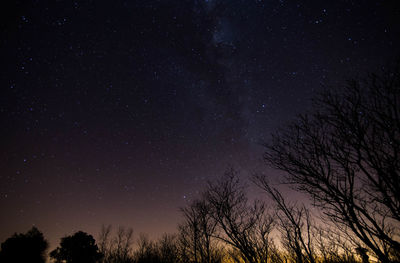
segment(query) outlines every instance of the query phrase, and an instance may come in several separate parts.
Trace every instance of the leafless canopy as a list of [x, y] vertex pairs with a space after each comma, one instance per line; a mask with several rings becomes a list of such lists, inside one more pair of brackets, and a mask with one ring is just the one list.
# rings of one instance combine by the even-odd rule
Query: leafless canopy
[[274, 219], [268, 212], [267, 208], [263, 202], [257, 200], [253, 202], [248, 201], [244, 187], [240, 182], [235, 171], [231, 169], [226, 172], [225, 177], [215, 183], [210, 184], [205, 194], [206, 200], [210, 207], [210, 211], [211, 215], [216, 222], [219, 231], [216, 237], [240, 251], [243, 258], [246, 262], [267, 262], [271, 252], [272, 246], [270, 235], [274, 225]]
[[287, 172], [286, 182], [290, 183], [294, 188], [308, 194], [316, 206], [320, 207], [329, 218], [340, 226], [351, 230], [351, 235], [362, 242], [381, 262], [389, 262], [398, 260], [400, 248], [399, 238], [400, 210], [400, 182], [399, 178], [400, 168], [400, 77], [399, 66], [386, 69], [379, 75], [371, 74], [363, 81], [355, 80], [349, 81], [343, 91], [330, 90], [320, 95], [315, 101], [315, 108], [310, 114], [302, 115], [290, 126], [274, 135], [271, 143], [266, 143], [265, 159], [270, 166]]

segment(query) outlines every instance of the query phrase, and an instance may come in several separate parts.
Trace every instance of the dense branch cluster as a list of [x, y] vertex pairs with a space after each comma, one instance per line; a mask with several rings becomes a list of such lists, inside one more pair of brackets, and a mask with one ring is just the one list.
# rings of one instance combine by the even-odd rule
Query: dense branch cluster
[[300, 116], [297, 121], [283, 131], [276, 134], [270, 143], [265, 144], [266, 149], [265, 158], [268, 164], [287, 173], [286, 182], [291, 184], [294, 188], [309, 195], [314, 202], [338, 228], [349, 234], [349, 238], [368, 248], [381, 262], [389, 262], [397, 258], [400, 250], [399, 233], [400, 213], [400, 161], [399, 157], [400, 141], [400, 73], [398, 67], [379, 75], [370, 74], [365, 81], [349, 81], [344, 91], [327, 91], [315, 100], [315, 108], [312, 113]]

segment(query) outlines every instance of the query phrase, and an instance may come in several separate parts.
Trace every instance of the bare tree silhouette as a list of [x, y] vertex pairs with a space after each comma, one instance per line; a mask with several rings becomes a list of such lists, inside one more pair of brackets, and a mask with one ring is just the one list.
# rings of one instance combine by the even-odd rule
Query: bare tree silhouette
[[140, 263], [157, 263], [161, 261], [160, 259], [160, 255], [159, 255], [156, 243], [150, 240], [149, 239], [145, 234], [140, 234], [138, 239], [137, 242], [137, 248], [134, 254], [134, 256], [135, 262]]
[[267, 262], [272, 248], [270, 236], [274, 222], [273, 217], [268, 214], [265, 204], [259, 201], [249, 202], [246, 195], [245, 188], [240, 182], [236, 172], [232, 169], [228, 170], [223, 178], [215, 183], [210, 183], [205, 193], [205, 197], [210, 207], [210, 214], [217, 223], [218, 232], [216, 237], [240, 251], [243, 258], [246, 262]]
[[348, 82], [343, 91], [327, 91], [316, 98], [314, 111], [301, 116], [292, 124], [274, 135], [271, 143], [265, 143], [266, 151], [264, 157], [268, 164], [276, 168], [287, 172], [286, 182], [291, 184], [295, 189], [307, 193], [315, 204], [340, 228], [361, 242], [382, 262], [394, 262], [399, 260], [400, 243], [399, 238], [400, 216], [400, 106], [400, 74], [399, 65], [387, 69], [381, 74], [371, 74], [364, 80], [353, 80]]
[[131, 254], [132, 250], [133, 236], [133, 230], [130, 228], [118, 227], [115, 237], [111, 237], [112, 228], [111, 225], [105, 226], [103, 224], [98, 240], [99, 250], [104, 256], [102, 260], [103, 263], [126, 263], [133, 262], [132, 256]]
[[254, 182], [265, 191], [274, 202], [276, 207], [276, 212], [278, 224], [278, 227], [281, 233], [281, 242], [283, 246], [291, 256], [298, 263], [308, 262], [312, 263], [316, 263], [316, 256], [313, 241], [314, 236], [313, 235], [314, 227], [309, 209], [304, 205], [299, 206], [295, 204], [287, 202], [279, 191], [268, 183], [265, 176], [258, 175], [254, 177]]
[[195, 200], [188, 206], [181, 209], [184, 217], [184, 222], [179, 225], [179, 233], [180, 231], [179, 240], [180, 245], [184, 257], [188, 261], [199, 263], [204, 263], [219, 262], [222, 260], [217, 242], [213, 238], [216, 233], [216, 222], [210, 214], [210, 207], [208, 203], [204, 200]]
[[157, 244], [158, 254], [159, 252], [161, 262], [166, 263], [172, 263], [179, 262], [179, 249], [177, 239], [177, 235], [173, 234], [165, 234], [158, 240]]

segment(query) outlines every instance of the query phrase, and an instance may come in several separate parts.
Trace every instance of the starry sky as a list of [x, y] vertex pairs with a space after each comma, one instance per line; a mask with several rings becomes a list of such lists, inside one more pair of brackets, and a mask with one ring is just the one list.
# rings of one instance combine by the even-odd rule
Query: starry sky
[[[178, 209], [197, 196], [209, 180], [215, 180], [229, 165], [238, 168], [244, 178], [256, 170], [268, 170], [262, 162], [262, 148], [259, 143], [268, 139], [272, 132], [309, 108], [311, 98], [324, 88], [335, 88], [347, 78], [360, 76], [369, 71], [375, 71], [400, 54], [400, 5], [394, 1], [367, 1], [203, 0], [77, 1], [68, 0], [47, 1], [33, 0], [29, 1], [6, 1], [1, 11], [0, 134], [0, 243], [15, 232], [24, 232], [35, 224], [55, 246], [61, 236], [81, 230], [97, 235], [102, 224], [131, 226], [136, 233], [145, 232], [154, 237], [164, 232], [174, 232], [181, 217]], [[280, 176], [271, 170], [269, 174], [272, 178]]]

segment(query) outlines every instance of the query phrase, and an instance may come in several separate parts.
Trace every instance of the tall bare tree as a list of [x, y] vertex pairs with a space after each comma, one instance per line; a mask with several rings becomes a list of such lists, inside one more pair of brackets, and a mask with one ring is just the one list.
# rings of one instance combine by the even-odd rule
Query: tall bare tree
[[245, 191], [245, 187], [241, 184], [235, 171], [232, 169], [227, 171], [224, 177], [215, 183], [210, 183], [206, 191], [205, 196], [206, 200], [209, 205], [211, 215], [217, 223], [217, 227], [219, 231], [216, 237], [240, 251], [245, 262], [255, 263], [268, 261], [270, 250], [270, 243], [272, 243], [270, 236], [274, 223], [273, 217], [268, 214], [265, 204], [259, 201], [249, 202]]
[[102, 262], [107, 263], [128, 263], [133, 261], [132, 256], [133, 230], [130, 228], [125, 228], [121, 226], [117, 229], [115, 237], [111, 237], [112, 231], [112, 226], [110, 225], [107, 226], [103, 225], [99, 237], [99, 248], [100, 252], [104, 255]]
[[314, 229], [314, 235], [313, 244], [314, 244], [317, 256], [321, 259], [320, 261], [325, 263], [355, 263], [360, 262], [356, 259], [356, 255], [354, 249], [349, 245], [348, 236], [337, 230], [337, 228], [326, 224], [326, 221], [322, 221], [324, 226], [323, 227], [319, 226]]
[[254, 178], [255, 183], [265, 191], [275, 204], [278, 224], [281, 235], [281, 242], [283, 246], [296, 263], [302, 263], [307, 262], [312, 263], [316, 263], [316, 256], [313, 241], [313, 235], [314, 227], [309, 209], [304, 205], [298, 205], [294, 203], [288, 203], [279, 191], [270, 185], [265, 176], [259, 175]]
[[112, 247], [111, 249], [112, 244], [110, 238], [112, 227], [111, 225], [102, 225], [102, 226], [98, 239], [98, 244], [99, 250], [104, 256], [102, 260], [103, 263], [111, 263], [112, 251]]
[[179, 226], [180, 236], [180, 243], [184, 253], [190, 261], [205, 263], [218, 262], [222, 260], [219, 251], [217, 242], [214, 238], [216, 230], [216, 222], [211, 215], [209, 205], [203, 198], [198, 200], [195, 200], [188, 206], [181, 209], [184, 216], [184, 222]]
[[372, 73], [364, 80], [353, 80], [348, 82], [345, 89], [338, 91], [331, 89], [316, 98], [314, 111], [299, 117], [293, 124], [273, 135], [272, 141], [266, 144], [265, 160], [273, 167], [287, 172], [286, 182], [290, 183], [296, 189], [308, 194], [316, 205], [339, 227], [348, 231], [367, 248], [382, 262], [394, 262], [399, 259], [397, 254], [400, 249], [399, 235], [400, 221], [400, 111], [400, 79], [399, 64], [378, 75]]
[[134, 253], [134, 262], [139, 263], [159, 263], [161, 262], [159, 253], [158, 248], [156, 243], [148, 238], [149, 237], [144, 234], [140, 234], [138, 239], [137, 242], [137, 247]]

